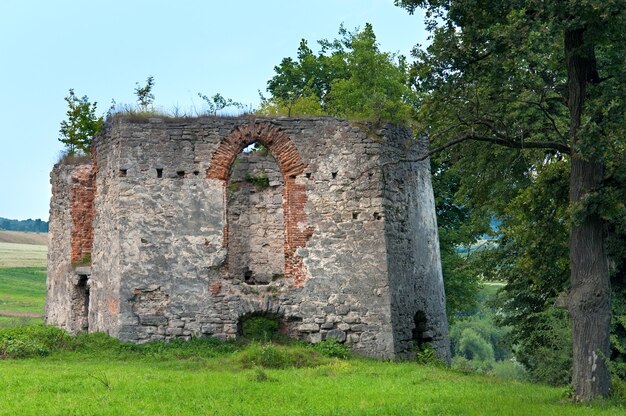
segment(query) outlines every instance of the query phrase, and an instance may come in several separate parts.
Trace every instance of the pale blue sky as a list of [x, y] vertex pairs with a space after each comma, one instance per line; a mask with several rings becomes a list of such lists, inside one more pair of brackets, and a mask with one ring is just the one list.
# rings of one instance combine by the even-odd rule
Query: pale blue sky
[[382, 50], [407, 54], [415, 44], [426, 42], [421, 15], [411, 16], [393, 5], [393, 0], [322, 0], [301, 2], [292, 0], [240, 1], [88, 0], [0, 0], [0, 217], [16, 219], [39, 218], [47, 220], [50, 194], [49, 173], [63, 147], [58, 140], [59, 122], [65, 118], [66, 104], [63, 99], [70, 88], [98, 103], [98, 112], [105, 113], [113, 98], [118, 103], [134, 104], [135, 82], [144, 83], [149, 74], [155, 77], [155, 105], [167, 111], [177, 106], [185, 111], [202, 107], [196, 92], [210, 94], [218, 93], [255, 107], [258, 103], [258, 90], [265, 92], [266, 83], [283, 57], [294, 56], [300, 39], [305, 38], [312, 47], [321, 38], [335, 38], [341, 22], [349, 29], [372, 23]]

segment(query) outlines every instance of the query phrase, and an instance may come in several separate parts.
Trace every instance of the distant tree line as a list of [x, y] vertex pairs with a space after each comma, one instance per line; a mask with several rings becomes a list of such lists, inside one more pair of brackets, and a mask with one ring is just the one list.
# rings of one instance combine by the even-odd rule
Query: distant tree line
[[40, 219], [36, 219], [18, 220], [8, 219], [0, 217], [0, 230], [18, 231], [27, 232], [42, 232], [44, 233], [48, 232], [48, 222], [44, 221]]

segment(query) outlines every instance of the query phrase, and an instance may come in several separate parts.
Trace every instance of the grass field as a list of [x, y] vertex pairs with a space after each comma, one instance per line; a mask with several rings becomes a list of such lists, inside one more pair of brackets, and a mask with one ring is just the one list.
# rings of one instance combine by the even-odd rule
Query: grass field
[[0, 231], [0, 328], [42, 322], [42, 318], [31, 316], [36, 315], [41, 316], [44, 312], [46, 282], [47, 246], [47, 234], [14, 232], [10, 231]]
[[38, 267], [23, 268], [0, 268], [0, 311], [7, 311], [36, 314], [40, 315], [44, 313], [46, 282], [46, 273], [44, 268]]
[[[439, 367], [420, 365], [411, 362], [397, 363], [355, 358], [345, 360], [321, 357], [310, 347], [297, 346], [283, 347], [254, 344], [244, 347], [199, 343], [169, 347], [162, 343], [127, 347], [102, 335], [82, 336], [83, 346], [67, 347], [73, 351], [57, 351], [44, 358], [0, 360], [0, 415], [332, 415], [623, 415], [626, 409], [615, 401], [596, 402], [590, 405], [579, 405], [568, 402], [565, 389], [507, 381], [493, 377], [456, 373]], [[284, 362], [292, 363], [284, 368], [267, 368]]]
[[46, 267], [47, 263], [47, 246], [43, 245], [25, 244], [20, 244], [4, 242], [0, 242], [0, 268], [15, 267]]

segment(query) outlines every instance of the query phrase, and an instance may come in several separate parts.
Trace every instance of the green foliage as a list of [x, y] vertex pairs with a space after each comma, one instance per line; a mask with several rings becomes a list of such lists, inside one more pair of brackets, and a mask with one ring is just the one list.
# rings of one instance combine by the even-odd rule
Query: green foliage
[[409, 123], [416, 97], [407, 84], [407, 69], [403, 58], [380, 51], [372, 26], [368, 23], [362, 31], [349, 32], [342, 26], [339, 31], [340, 38], [332, 41], [324, 40], [319, 41], [320, 50], [317, 55], [310, 49], [306, 41], [302, 40], [299, 46], [296, 60], [289, 57], [282, 60], [281, 64], [274, 68], [276, 75], [269, 81], [267, 90], [272, 96], [267, 99], [263, 97], [260, 113], [274, 115], [320, 115], [324, 114], [360, 120], [379, 121], [385, 120], [400, 123]]
[[415, 361], [419, 364], [434, 367], [442, 367], [446, 364], [439, 358], [435, 349], [427, 344], [420, 347], [416, 352]]
[[508, 359], [513, 355], [509, 344], [505, 342], [505, 337], [510, 333], [510, 328], [497, 326], [494, 321], [494, 315], [491, 313], [479, 313], [470, 317], [460, 320], [455, 321], [450, 330], [450, 334], [451, 348], [454, 355], [461, 355], [469, 359], [475, 359], [483, 360], [487, 359], [500, 361]]
[[266, 176], [262, 175], [254, 176], [248, 173], [245, 176], [244, 180], [249, 183], [253, 184], [257, 189], [261, 190], [265, 189], [269, 187], [269, 178]]
[[527, 380], [527, 373], [524, 368], [517, 360], [513, 359], [510, 359], [502, 361], [496, 361], [489, 373], [499, 378], [516, 380], [520, 381]]
[[307, 95], [298, 97], [285, 101], [274, 99], [268, 99], [262, 97], [261, 105], [257, 112], [264, 115], [271, 116], [309, 116], [307, 117], [327, 115], [327, 114], [321, 106], [318, 96], [313, 95]]
[[69, 89], [69, 95], [64, 98], [68, 105], [68, 109], [66, 113], [67, 119], [62, 121], [59, 132], [61, 136], [59, 140], [65, 145], [67, 154], [72, 155], [77, 153], [88, 154], [91, 146], [93, 137], [101, 132], [103, 125], [103, 118], [95, 115], [97, 103], [90, 103], [86, 95], [81, 98], [76, 96], [73, 89]]
[[29, 232], [48, 233], [48, 222], [40, 219], [14, 220], [0, 217], [0, 230], [7, 230]]
[[235, 360], [244, 368], [260, 367], [270, 369], [298, 368], [319, 366], [326, 362], [317, 351], [307, 346], [293, 346], [289, 347], [267, 343], [262, 344], [252, 343], [235, 357]]
[[[569, 383], [571, 375], [572, 355], [571, 331], [568, 317], [566, 311], [554, 308], [549, 308], [543, 311], [533, 314], [525, 321], [525, 325], [532, 325], [532, 330], [524, 331], [529, 335], [525, 338], [517, 337], [516, 356], [523, 365], [527, 368], [530, 378], [535, 381], [553, 385], [565, 385]], [[526, 327], [521, 327], [513, 332], [515, 336]]]
[[241, 323], [242, 335], [245, 339], [267, 342], [277, 340], [281, 340], [285, 337], [280, 332], [280, 324], [278, 320], [267, 316], [259, 316], [256, 315], [243, 319]]
[[468, 248], [464, 253], [458, 248], [474, 246], [481, 237], [490, 231], [488, 214], [481, 210], [464, 206], [465, 202], [457, 197], [462, 176], [461, 172], [452, 168], [449, 163], [435, 156], [431, 161], [432, 181], [435, 199], [442, 267], [446, 297], [447, 314], [449, 322], [453, 323], [456, 317], [476, 307], [476, 298], [480, 288], [481, 268], [474, 260], [475, 257]]
[[70, 337], [66, 332], [58, 328], [39, 324], [29, 326], [5, 328], [0, 329], [0, 359], [5, 358], [25, 358], [49, 355], [53, 350], [63, 348], [70, 342]]
[[137, 102], [142, 112], [147, 112], [149, 108], [153, 102], [155, 98], [152, 92], [153, 88], [155, 84], [153, 76], [149, 76], [146, 80], [146, 84], [141, 87], [137, 81], [134, 91], [137, 98]]
[[313, 348], [323, 356], [331, 358], [336, 358], [345, 359], [349, 358], [351, 355], [350, 349], [346, 345], [339, 342], [334, 338], [329, 338], [325, 340], [315, 344], [313, 344]]
[[[535, 379], [551, 383], [563, 383], [567, 375], [571, 348], [561, 344], [570, 339], [567, 322], [552, 306], [569, 283], [569, 231], [594, 217], [608, 229], [608, 242], [622, 240], [626, 183], [624, 169], [626, 162], [626, 62], [624, 58], [626, 1], [574, 0], [565, 7], [558, 1], [513, 2], [496, 0], [485, 2], [404, 0], [394, 2], [412, 12], [423, 7], [432, 41], [427, 49], [416, 48], [412, 67], [413, 83], [422, 99], [418, 114], [418, 129], [430, 136], [433, 148], [442, 150], [440, 158], [459, 174], [460, 181], [454, 199], [456, 204], [472, 211], [489, 212], [503, 222], [498, 243], [477, 255], [485, 278], [506, 279], [507, 286], [501, 297], [501, 323], [512, 326], [511, 342], [516, 346], [516, 353]], [[603, 181], [587, 189], [581, 175], [570, 177], [570, 155], [587, 160], [587, 166], [598, 166], [605, 171]], [[616, 267], [612, 270], [613, 298], [618, 299], [624, 284], [621, 254], [611, 248], [622, 244], [607, 244], [610, 260]], [[624, 326], [614, 317], [612, 327], [613, 363], [622, 362]], [[590, 68], [583, 80], [576, 79], [578, 71], [570, 57], [585, 61]], [[564, 41], [581, 33], [583, 46], [570, 50]], [[614, 316], [623, 316], [617, 309], [613, 303]], [[607, 275], [594, 277], [605, 282]], [[575, 196], [575, 203], [569, 203], [570, 196]]]
[[201, 93], [198, 93], [198, 96], [207, 104], [208, 108], [208, 115], [217, 115], [221, 111], [229, 107], [233, 107], [239, 110], [243, 109], [244, 105], [229, 98], [227, 99], [223, 97], [220, 93], [216, 93], [216, 94], [210, 97]]
[[456, 347], [458, 355], [460, 355], [470, 360], [485, 362], [494, 362], [494, 353], [493, 348], [490, 343], [489, 343], [470, 327], [463, 330], [460, 336]]

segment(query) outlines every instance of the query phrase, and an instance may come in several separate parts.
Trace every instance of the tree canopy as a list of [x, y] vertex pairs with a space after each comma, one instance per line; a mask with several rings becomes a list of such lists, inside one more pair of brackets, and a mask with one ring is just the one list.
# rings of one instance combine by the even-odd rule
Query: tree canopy
[[341, 26], [339, 32], [340, 38], [332, 41], [326, 40], [319, 40], [319, 51], [316, 55], [303, 38], [297, 50], [297, 58], [286, 57], [274, 69], [276, 74], [268, 83], [267, 91], [272, 95], [263, 100], [260, 112], [268, 114], [295, 115], [327, 115], [372, 121], [389, 121], [407, 123], [411, 118], [415, 95], [407, 83], [407, 67], [403, 57], [380, 51], [372, 25], [367, 23], [363, 29], [350, 32]]
[[[443, 151], [461, 177], [457, 195], [467, 207], [489, 211], [503, 218], [527, 218], [523, 221], [510, 220], [507, 249], [516, 254], [506, 257], [519, 277], [509, 280], [516, 285], [527, 285], [536, 300], [527, 299], [527, 305], [540, 304], [542, 310], [559, 295], [568, 309], [572, 324], [573, 350], [573, 381], [576, 398], [585, 400], [608, 395], [609, 375], [605, 359], [609, 356], [610, 276], [618, 271], [608, 268], [610, 252], [606, 251], [605, 230], [619, 232], [617, 224], [623, 224], [625, 193], [626, 73], [625, 44], [626, 2], [622, 0], [598, 1], [594, 0], [550, 1], [500, 1], [410, 0], [395, 2], [411, 12], [419, 7], [425, 9], [432, 42], [427, 49], [415, 48], [412, 69], [414, 87], [424, 94], [417, 118], [421, 131], [429, 133], [433, 151]], [[561, 249], [554, 253], [546, 251], [555, 244]], [[563, 271], [570, 271], [569, 280], [564, 282]], [[555, 232], [545, 242], [547, 229]]]

